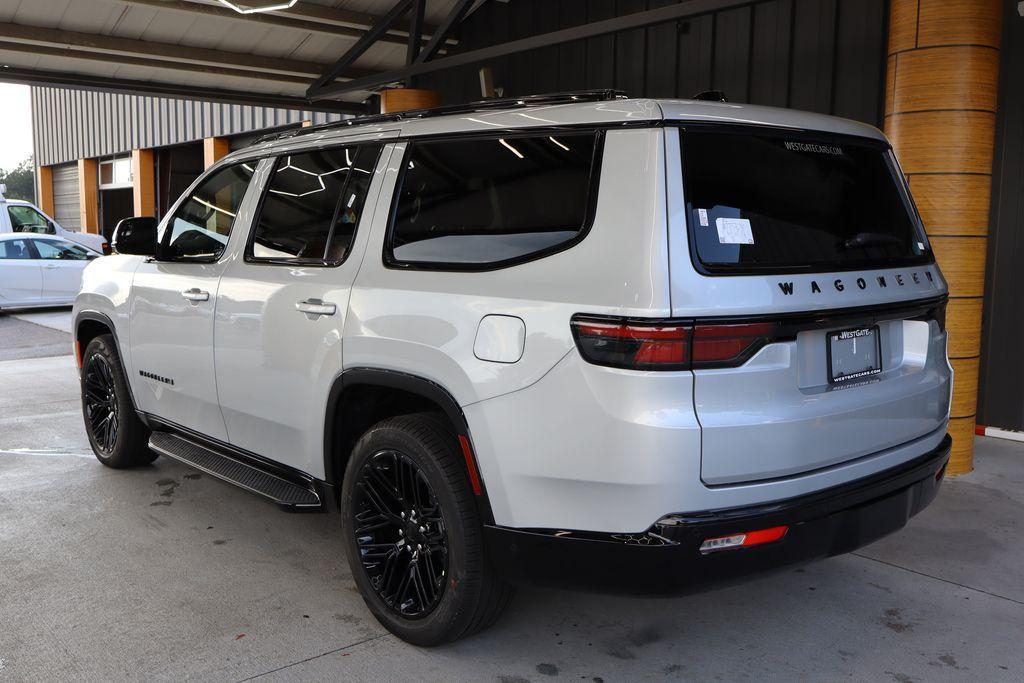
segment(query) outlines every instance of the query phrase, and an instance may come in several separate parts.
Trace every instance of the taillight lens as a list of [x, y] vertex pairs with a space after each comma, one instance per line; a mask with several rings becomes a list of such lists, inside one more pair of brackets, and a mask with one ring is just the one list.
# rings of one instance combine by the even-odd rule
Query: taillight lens
[[572, 319], [572, 328], [577, 345], [584, 359], [594, 364], [612, 367], [641, 370], [687, 370], [693, 368], [734, 367], [746, 362], [755, 352], [772, 339], [778, 328], [776, 323], [704, 324], [593, 318], [578, 316]]
[[613, 367], [644, 370], [651, 369], [671, 370], [676, 369], [688, 369], [690, 357], [690, 341], [693, 327], [685, 325], [673, 325], [591, 320], [582, 318], [572, 320], [572, 327], [578, 348], [585, 359], [591, 363]]

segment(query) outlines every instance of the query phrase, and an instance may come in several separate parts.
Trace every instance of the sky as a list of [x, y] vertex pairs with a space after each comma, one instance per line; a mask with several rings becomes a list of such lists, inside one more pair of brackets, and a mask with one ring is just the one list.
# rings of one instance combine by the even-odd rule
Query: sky
[[30, 87], [23, 85], [0, 83], [0, 169], [11, 170], [32, 154], [33, 147], [32, 141], [30, 94]]

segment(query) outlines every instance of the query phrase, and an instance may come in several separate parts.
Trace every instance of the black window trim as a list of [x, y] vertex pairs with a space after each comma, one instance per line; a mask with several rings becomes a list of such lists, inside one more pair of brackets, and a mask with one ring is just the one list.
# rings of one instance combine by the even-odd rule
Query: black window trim
[[[709, 122], [681, 122], [667, 122], [670, 126], [678, 129], [680, 150], [679, 159], [683, 199], [683, 212], [686, 225], [686, 236], [692, 265], [699, 274], [707, 277], [753, 276], [779, 274], [812, 274], [876, 270], [903, 267], [935, 265], [936, 261], [922, 220], [897, 163], [891, 146], [887, 141], [866, 136], [792, 127], [783, 127], [754, 124], [725, 124]], [[888, 259], [873, 259], [871, 263], [853, 263], [823, 267], [789, 265], [785, 266], [770, 266], [715, 264], [709, 267], [700, 259], [697, 249], [691, 212], [688, 206], [689, 192], [682, 148], [683, 138], [687, 129], [775, 137], [798, 135], [804, 140], [872, 146], [886, 152], [886, 164], [897, 184], [901, 198], [910, 214], [914, 228], [928, 249], [926, 253], [914, 258]]]
[[[609, 127], [568, 127], [515, 129], [404, 138], [397, 141], [407, 143], [400, 166], [400, 175], [395, 183], [390, 202], [387, 228], [384, 239], [382, 259], [385, 268], [395, 270], [451, 272], [489, 272], [512, 267], [551, 256], [574, 247], [588, 236], [595, 220], [606, 131]], [[517, 257], [488, 263], [411, 262], [398, 260], [393, 253], [393, 244], [398, 205], [408, 166], [408, 161], [414, 146], [419, 142], [436, 142], [489, 139], [493, 140], [540, 137], [568, 133], [593, 133], [595, 140], [588, 184], [586, 210], [583, 224], [575, 237], [547, 248]]]
[[[294, 151], [268, 155], [262, 158], [269, 158], [273, 160], [273, 165], [261, 193], [257, 207], [250, 225], [242, 259], [248, 264], [265, 266], [284, 265], [329, 268], [339, 267], [347, 261], [357, 236], [370, 197], [369, 186], [366, 195], [363, 199], [363, 209], [353, 230], [352, 243], [342, 259], [289, 258], [281, 257], [256, 257], [253, 253], [253, 246], [258, 225], [271, 184], [283, 158], [291, 156], [338, 149], [352, 148], [356, 150], [355, 164], [359, 162], [359, 156], [366, 147], [378, 146], [377, 153], [372, 165], [373, 173], [379, 163], [382, 152], [389, 140], [360, 140], [347, 144], [341, 143], [323, 147], [306, 148]], [[341, 206], [345, 195], [353, 176], [350, 171], [337, 200], [327, 242], [328, 247], [334, 233]]]
[[251, 158], [245, 158], [217, 164], [205, 170], [189, 188], [186, 192], [182, 194], [168, 212], [166, 216], [168, 223], [166, 231], [157, 246], [157, 254], [152, 258], [155, 262], [186, 264], [216, 264], [228, 258], [230, 254], [228, 249], [232, 235], [236, 233], [234, 219], [228, 237], [228, 241], [217, 257], [192, 258], [174, 258], [166, 256], [173, 228], [172, 221], [180, 208], [192, 198], [194, 189], [197, 189], [210, 178], [221, 171], [233, 167], [247, 164], [251, 164], [253, 168], [253, 173], [246, 188], [246, 193], [248, 193], [257, 174], [259, 166], [264, 159], [272, 157], [272, 154]]

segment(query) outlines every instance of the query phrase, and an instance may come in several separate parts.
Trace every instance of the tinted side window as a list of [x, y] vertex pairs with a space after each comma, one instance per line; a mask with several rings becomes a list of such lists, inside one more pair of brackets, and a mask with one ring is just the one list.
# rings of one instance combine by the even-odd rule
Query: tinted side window
[[256, 166], [254, 162], [228, 166], [207, 177], [180, 206], [165, 226], [165, 234], [161, 236], [164, 257], [179, 260], [216, 260], [224, 251], [240, 205], [253, 175]]
[[594, 132], [541, 136], [414, 142], [408, 154], [386, 256], [393, 263], [469, 269], [507, 264], [552, 251], [582, 236], [587, 226], [593, 170], [598, 137]]
[[341, 262], [348, 253], [374, 162], [380, 145], [369, 147], [344, 147], [286, 156], [279, 158], [263, 201], [249, 254], [254, 260], [305, 260]]
[[7, 260], [16, 260], [33, 259], [34, 257], [26, 241], [19, 239], [17, 240], [4, 240], [0, 241], [0, 259]]
[[81, 246], [68, 243], [51, 240], [35, 240], [35, 246], [40, 258], [47, 260], [88, 260], [90, 252]]
[[16, 206], [9, 206], [8, 210], [13, 232], [24, 232], [40, 234], [55, 234], [55, 229], [53, 224], [49, 221], [40, 213], [31, 207], [18, 205]]

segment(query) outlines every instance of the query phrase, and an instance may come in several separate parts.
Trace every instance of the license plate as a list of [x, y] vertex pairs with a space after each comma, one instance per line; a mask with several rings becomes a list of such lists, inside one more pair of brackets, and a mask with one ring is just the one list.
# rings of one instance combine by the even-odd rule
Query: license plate
[[881, 368], [879, 328], [875, 327], [851, 329], [828, 333], [828, 341], [829, 381], [834, 384], [847, 382], [872, 376], [881, 373]]

